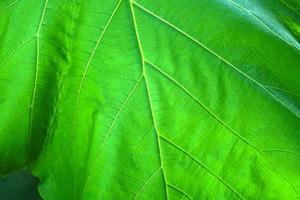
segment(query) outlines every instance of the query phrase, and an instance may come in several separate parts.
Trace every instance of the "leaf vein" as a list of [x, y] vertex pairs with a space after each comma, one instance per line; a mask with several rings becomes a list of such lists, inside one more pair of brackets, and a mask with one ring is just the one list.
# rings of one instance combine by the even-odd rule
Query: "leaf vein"
[[297, 195], [298, 196], [299, 196], [295, 187], [286, 177], [282, 175], [278, 169], [274, 166], [272, 162], [269, 161], [260, 149], [259, 149], [245, 138], [239, 134], [235, 131], [220, 118], [207, 107], [202, 103], [188, 90], [172, 77], [165, 72], [160, 68], [155, 65], [148, 60], [144, 60], [163, 75], [173, 82], [192, 98], [197, 103], [206, 111], [210, 114], [225, 128], [231, 133], [240, 139], [252, 148], [263, 157], [266, 162], [272, 167], [274, 171], [288, 183], [292, 188]]
[[251, 11], [243, 6], [232, 0], [229, 0], [230, 4], [231, 3], [242, 10], [244, 10], [246, 12], [262, 25], [263, 27], [269, 31], [274, 35], [284, 42], [289, 46], [293, 48], [298, 54], [300, 50], [299, 49], [299, 45], [300, 44], [296, 43], [296, 46], [286, 39], [284, 38], [273, 30], [261, 20]]
[[0, 64], [1, 68], [4, 68], [5, 66], [16, 53], [23, 48], [23, 47], [34, 39], [36, 38], [34, 37], [32, 37], [26, 40], [12, 51], [2, 63]]
[[[66, 143], [66, 147], [68, 148], [65, 148], [61, 151], [57, 157], [50, 174], [50, 176], [53, 176], [57, 166], [58, 162], [62, 157], [66, 151], [71, 145], [70, 145], [74, 139], [76, 135], [75, 132], [77, 121], [76, 123], [79, 110], [79, 100], [84, 81], [86, 77], [89, 66], [94, 55], [98, 46], [99, 46], [100, 42], [104, 35], [109, 25], [118, 9], [120, 4], [121, 4], [122, 0], [119, 0], [119, 1], [114, 9], [114, 10], [107, 22], [105, 28], [102, 30], [94, 48], [84, 69], [84, 70], [80, 83], [77, 93], [75, 108], [74, 120], [73, 129], [73, 134], [70, 138]], [[74, 178], [76, 184], [77, 171], [76, 169], [75, 172], [75, 176]], [[76, 188], [75, 187], [74, 192], [76, 192]]]
[[142, 10], [156, 18], [172, 28], [177, 31], [184, 35], [188, 38], [196, 43], [200, 46], [205, 49], [213, 55], [220, 59], [222, 61], [240, 74], [247, 78], [249, 80], [257, 85], [261, 88], [269, 95], [275, 100], [287, 109], [292, 113], [298, 118], [300, 118], [300, 114], [292, 109], [286, 104], [279, 99], [263, 85], [236, 67], [227, 60], [202, 43], [193, 37], [174, 25], [164, 19], [151, 11], [147, 9], [141, 5], [133, 1], [134, 4]]
[[160, 161], [160, 165], [162, 169], [162, 172], [164, 181], [166, 198], [167, 200], [169, 199], [168, 194], [167, 185], [167, 181], [165, 173], [163, 168], [163, 164], [161, 152], [161, 146], [159, 137], [159, 133], [157, 127], [156, 122], [153, 111], [153, 106], [151, 102], [151, 96], [147, 80], [145, 69], [145, 59], [139, 35], [138, 30], [136, 19], [133, 6], [133, 1], [129, 0], [133, 23], [137, 41], [139, 48], [141, 59], [142, 68], [145, 82], [148, 100], [150, 108], [152, 119], [156, 135], [157, 140], [159, 157]]
[[129, 99], [132, 95], [141, 81], [143, 77], [143, 75], [142, 75], [135, 84], [126, 98], [123, 102], [113, 119], [111, 124], [106, 134], [105, 135], [104, 139], [99, 149], [99, 151], [97, 151], [95, 159], [87, 176], [86, 182], [83, 188], [82, 196], [85, 192], [88, 184], [90, 180], [90, 178], [93, 173], [95, 166], [96, 162], [99, 158], [99, 156], [100, 156], [104, 146], [106, 143], [109, 136], [110, 135], [113, 128], [116, 122], [116, 121], [119, 117], [119, 116], [126, 105]]
[[136, 200], [141, 193], [142, 193], [145, 188], [152, 180], [158, 173], [159, 172], [162, 170], [162, 166], [160, 166], [146, 181], [141, 187], [139, 190], [136, 194], [134, 198], [134, 200]]
[[167, 185], [181, 193], [189, 199], [191, 200], [194, 198], [192, 198], [185, 192], [181, 189], [180, 189], [174, 185], [170, 183], [166, 183], [169, 184]]
[[21, 0], [16, 0], [14, 1], [7, 6], [7, 7], [3, 9], [3, 11], [0, 16], [0, 18], [6, 13], [8, 9], [9, 9], [15, 4]]
[[48, 3], [48, 0], [45, 0], [45, 1], [41, 17], [38, 27], [35, 37], [36, 37], [36, 63], [35, 70], [34, 83], [30, 107], [30, 120], [28, 137], [27, 142], [27, 160], [31, 159], [30, 158], [30, 144], [32, 135], [33, 123], [33, 109], [35, 102], [35, 97], [37, 88], [37, 84], [39, 72], [39, 65], [40, 47], [40, 42], [39, 40], [41, 27], [44, 20], [44, 18], [46, 11]]
[[288, 8], [293, 11], [296, 15], [300, 17], [299, 10], [298, 10], [294, 8], [284, 0], [278, 0], [283, 3], [281, 4], [283, 4]]
[[[123, 0], [119, 0], [113, 12], [107, 22], [103, 30], [101, 30], [101, 33], [92, 52], [86, 65], [84, 69], [83, 75], [82, 75], [80, 83], [77, 94], [76, 101], [75, 112], [74, 117], [73, 130], [74, 136], [70, 137], [72, 141], [74, 137], [75, 138], [76, 133], [76, 129], [78, 117], [79, 109], [79, 105], [81, 93], [87, 74], [91, 62], [101, 41], [109, 26], [119, 7], [122, 1]], [[77, 166], [75, 169], [75, 173], [74, 182], [75, 182], [74, 187], [75, 185], [74, 191], [76, 197], [77, 187], [77, 183], [76, 185], [77, 179]]]
[[299, 156], [300, 154], [299, 152], [292, 151], [283, 149], [269, 149], [261, 151], [264, 152], [279, 152], [293, 154]]
[[179, 150], [189, 157], [201, 166], [212, 175], [218, 180], [235, 194], [241, 199], [245, 199], [232, 187], [224, 180], [208, 168], [205, 164], [200, 161], [195, 157], [189, 153], [187, 152], [182, 148], [169, 139], [161, 135], [160, 136], [161, 138]]

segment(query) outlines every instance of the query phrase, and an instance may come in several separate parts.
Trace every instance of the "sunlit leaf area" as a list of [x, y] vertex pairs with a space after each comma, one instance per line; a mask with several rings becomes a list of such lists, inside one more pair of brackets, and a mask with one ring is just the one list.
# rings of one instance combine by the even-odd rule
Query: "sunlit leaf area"
[[300, 200], [300, 0], [0, 0], [0, 200], [236, 200]]

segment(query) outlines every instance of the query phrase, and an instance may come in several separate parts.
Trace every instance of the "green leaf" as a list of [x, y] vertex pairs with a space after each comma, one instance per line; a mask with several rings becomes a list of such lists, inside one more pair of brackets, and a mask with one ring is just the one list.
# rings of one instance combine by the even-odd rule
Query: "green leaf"
[[28, 165], [40, 180], [39, 190], [43, 199], [258, 199], [300, 199], [300, 19], [299, 4], [297, 0], [183, 0], [179, 1], [123, 0], [48, 0], [42, 1], [28, 0], [0, 1], [0, 173], [4, 174]]

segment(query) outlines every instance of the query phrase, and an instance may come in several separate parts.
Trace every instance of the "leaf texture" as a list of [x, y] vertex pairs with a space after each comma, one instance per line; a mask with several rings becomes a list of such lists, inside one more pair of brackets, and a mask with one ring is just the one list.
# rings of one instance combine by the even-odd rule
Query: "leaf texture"
[[121, 0], [46, 0], [40, 1], [28, 0], [0, 1], [0, 174], [5, 174], [29, 165], [32, 171], [40, 180], [39, 191], [43, 199], [237, 199], [300, 199], [300, 194], [300, 30], [300, 14], [298, 1], [294, 0], [183, 0], [179, 1]]

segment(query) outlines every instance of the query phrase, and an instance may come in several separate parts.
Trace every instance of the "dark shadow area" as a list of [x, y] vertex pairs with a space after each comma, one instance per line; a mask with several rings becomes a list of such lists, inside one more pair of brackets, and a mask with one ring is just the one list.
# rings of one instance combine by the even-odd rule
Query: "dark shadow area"
[[31, 175], [31, 173], [27, 170], [22, 170], [9, 175], [2, 178], [0, 178], [0, 200], [41, 200], [37, 190], [38, 180], [38, 179]]

